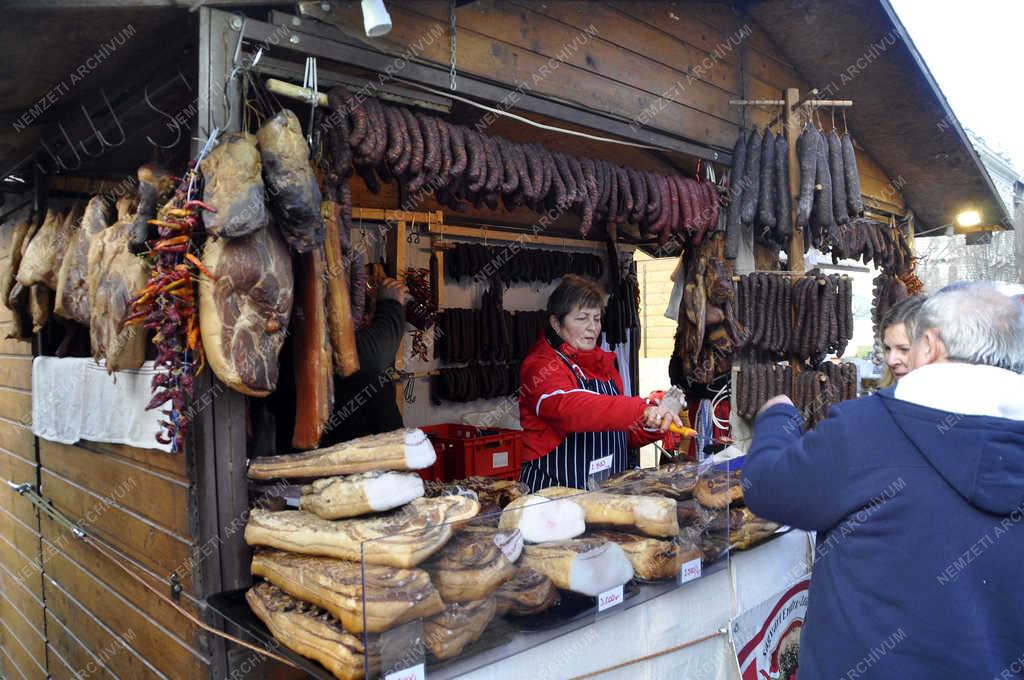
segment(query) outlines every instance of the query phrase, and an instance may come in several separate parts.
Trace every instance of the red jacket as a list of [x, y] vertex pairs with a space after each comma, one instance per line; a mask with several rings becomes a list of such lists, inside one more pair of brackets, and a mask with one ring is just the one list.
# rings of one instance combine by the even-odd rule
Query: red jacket
[[[571, 432], [628, 431], [628, 447], [636, 448], [660, 439], [662, 435], [656, 431], [648, 431], [639, 425], [648, 401], [640, 397], [602, 395], [581, 389], [572, 369], [559, 357], [545, 338], [541, 337], [530, 350], [521, 367], [519, 405], [525, 461], [539, 458], [551, 452]], [[623, 389], [622, 378], [615, 364], [615, 355], [599, 348], [583, 352], [563, 343], [558, 350], [582, 369], [587, 379], [612, 380], [621, 393]]]

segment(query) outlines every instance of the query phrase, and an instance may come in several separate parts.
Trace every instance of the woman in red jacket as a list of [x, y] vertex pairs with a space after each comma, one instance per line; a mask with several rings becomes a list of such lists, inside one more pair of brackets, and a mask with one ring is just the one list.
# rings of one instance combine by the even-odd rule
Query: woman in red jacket
[[678, 416], [643, 398], [623, 395], [623, 383], [613, 354], [598, 348], [605, 295], [599, 285], [591, 279], [571, 274], [565, 276], [548, 300], [549, 328], [530, 350], [522, 365], [519, 403], [525, 459], [519, 477], [533, 491], [557, 485], [586, 489], [591, 475], [599, 479], [626, 470], [628, 450], [660, 439], [671, 423], [682, 424]]

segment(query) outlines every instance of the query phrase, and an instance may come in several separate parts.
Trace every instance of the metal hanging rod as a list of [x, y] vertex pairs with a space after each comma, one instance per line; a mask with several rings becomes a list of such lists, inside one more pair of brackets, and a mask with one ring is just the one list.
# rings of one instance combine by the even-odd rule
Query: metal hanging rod
[[[815, 99], [819, 93], [818, 89], [815, 88], [810, 90], [790, 107], [793, 111], [801, 107], [853, 107], [853, 100], [823, 100]], [[730, 105], [745, 106], [772, 106], [776, 107], [785, 106], [786, 100], [782, 99], [762, 100], [752, 100], [742, 99], [740, 100], [730, 100]]]
[[[793, 109], [804, 107], [853, 107], [853, 100], [818, 100], [808, 99], [793, 106]], [[731, 105], [741, 106], [780, 107], [785, 105], [785, 100], [729, 100]]]

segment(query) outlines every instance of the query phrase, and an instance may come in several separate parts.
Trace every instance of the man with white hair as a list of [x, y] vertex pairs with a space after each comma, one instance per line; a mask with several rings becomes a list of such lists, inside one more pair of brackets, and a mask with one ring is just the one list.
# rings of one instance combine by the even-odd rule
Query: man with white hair
[[744, 469], [746, 503], [756, 515], [817, 533], [817, 547], [801, 644], [799, 674], [800, 678], [995, 678], [1024, 678], [1024, 370], [1024, 307], [987, 284], [973, 283], [935, 294], [921, 308], [909, 355], [910, 372], [897, 385], [870, 396], [841, 403], [813, 430], [801, 436], [802, 418], [786, 396], [773, 397], [760, 411]]

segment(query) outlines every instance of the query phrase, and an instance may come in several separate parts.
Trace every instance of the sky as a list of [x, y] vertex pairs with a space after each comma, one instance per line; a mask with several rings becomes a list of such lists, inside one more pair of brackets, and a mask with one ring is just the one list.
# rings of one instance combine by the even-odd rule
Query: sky
[[900, 18], [962, 125], [984, 138], [991, 148], [1009, 155], [1016, 170], [1024, 175], [1024, 87], [1021, 83], [1021, 70], [1024, 66], [1024, 0], [972, 0], [968, 3], [950, 0], [889, 0]]

